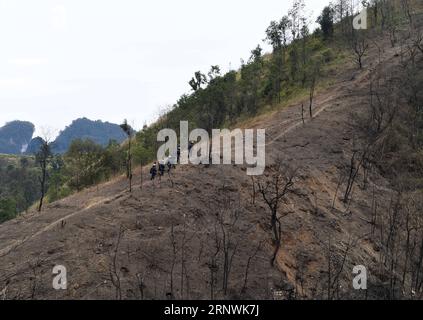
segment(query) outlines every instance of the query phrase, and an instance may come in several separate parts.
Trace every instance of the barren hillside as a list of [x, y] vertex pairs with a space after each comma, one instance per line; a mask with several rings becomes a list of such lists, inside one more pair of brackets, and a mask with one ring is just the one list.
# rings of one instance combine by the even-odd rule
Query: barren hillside
[[[301, 103], [308, 105], [308, 101], [298, 101], [290, 106], [252, 120], [244, 126], [267, 129], [267, 165], [269, 169], [278, 161], [297, 169], [293, 189], [280, 209], [282, 232], [281, 246], [274, 268], [270, 263], [274, 247], [270, 225], [270, 212], [259, 193], [253, 197], [253, 180], [247, 176], [243, 166], [178, 166], [172, 175], [173, 186], [166, 175], [161, 184], [148, 181], [147, 167], [143, 172], [143, 188], [139, 169], [135, 172], [133, 193], [129, 193], [126, 177], [120, 177], [49, 205], [41, 213], [31, 212], [0, 226], [0, 286], [6, 298], [33, 299], [166, 299], [172, 296], [177, 299], [240, 298], [270, 299], [279, 298], [326, 298], [329, 284], [331, 294], [340, 298], [347, 297], [364, 298], [363, 293], [352, 289], [352, 268], [358, 264], [368, 267], [370, 278], [368, 295], [372, 298], [384, 297], [383, 283], [388, 280], [380, 275], [380, 247], [372, 232], [372, 211], [374, 198], [387, 200], [379, 202], [379, 211], [388, 210], [390, 200], [394, 193], [388, 181], [375, 169], [370, 178], [368, 188], [363, 188], [363, 172], [359, 172], [353, 187], [351, 201], [342, 202], [346, 184], [339, 179], [350, 170], [350, 161], [355, 149], [355, 137], [360, 135], [353, 123], [354, 114], [362, 114], [367, 107], [370, 76], [379, 69], [394, 75], [400, 63], [399, 46], [391, 47], [388, 37], [376, 39], [382, 51], [372, 44], [362, 71], [351, 62], [333, 74], [333, 85], [316, 94], [312, 120], [301, 121]], [[68, 272], [68, 291], [57, 291], [52, 288], [52, 270], [55, 265], [64, 265]]]

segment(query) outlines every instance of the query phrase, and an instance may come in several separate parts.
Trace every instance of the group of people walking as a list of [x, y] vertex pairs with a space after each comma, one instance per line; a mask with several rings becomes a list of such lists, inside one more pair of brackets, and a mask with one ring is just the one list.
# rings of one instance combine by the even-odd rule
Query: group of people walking
[[150, 172], [151, 180], [154, 181], [158, 174], [160, 180], [162, 176], [163, 177], [166, 171], [170, 174], [171, 170], [176, 168], [176, 167], [169, 159], [165, 162], [166, 161], [159, 162], [158, 166], [156, 161], [150, 170]]
[[[161, 179], [167, 171], [170, 177], [171, 171], [171, 170], [176, 169], [175, 161], [174, 157], [171, 156], [166, 159], [158, 162], [154, 162], [153, 166], [151, 167], [150, 172], [151, 181], [153, 181], [158, 177], [161, 181]], [[181, 150], [180, 145], [178, 145], [177, 150], [176, 159], [176, 163], [179, 164], [180, 162]], [[188, 152], [190, 153], [194, 145], [194, 143], [190, 141], [188, 145]]]

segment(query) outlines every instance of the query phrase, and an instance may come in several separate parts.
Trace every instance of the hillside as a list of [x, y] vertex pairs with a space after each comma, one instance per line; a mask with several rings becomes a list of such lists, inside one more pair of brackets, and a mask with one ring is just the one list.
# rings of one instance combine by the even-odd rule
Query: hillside
[[[421, 299], [423, 295], [423, 231], [422, 227], [423, 197], [422, 122], [423, 76], [423, 40], [416, 37], [423, 28], [422, 15], [415, 15], [412, 33], [405, 22], [399, 23], [398, 41], [392, 41], [392, 34], [374, 28], [366, 34], [367, 49], [358, 68], [354, 54], [344, 49], [338, 51], [339, 57], [332, 59], [313, 96], [309, 115], [310, 96], [308, 90], [293, 86], [283, 92], [282, 103], [266, 104], [254, 113], [238, 118], [234, 127], [266, 129], [266, 171], [262, 177], [247, 177], [245, 165], [207, 166], [178, 166], [171, 176], [165, 175], [161, 181], [149, 181], [149, 167], [137, 168], [133, 176], [134, 185], [130, 194], [126, 174], [93, 186], [61, 200], [48, 204], [41, 213], [31, 211], [0, 225], [0, 290], [6, 299], [326, 299]], [[276, 218], [280, 223], [279, 240], [274, 237], [278, 225], [272, 225], [271, 213], [265, 199], [271, 192], [273, 183], [291, 179], [293, 183], [278, 205]], [[137, 143], [157, 128], [179, 121], [178, 115], [188, 110], [191, 102], [177, 107], [150, 129], [146, 128], [137, 138]], [[68, 274], [68, 290], [57, 291], [51, 288], [53, 268], [56, 264], [66, 266]], [[367, 291], [356, 290], [352, 287], [353, 267], [366, 266], [369, 275]], [[222, 102], [211, 85], [211, 92], [199, 90], [185, 100], [199, 100], [203, 95], [215, 93], [213, 103], [218, 111]], [[210, 114], [200, 114], [198, 110], [191, 118], [208, 123], [218, 120]], [[230, 74], [217, 79], [227, 86], [237, 80]]]
[[[291, 106], [255, 121], [254, 126], [268, 129], [267, 156], [270, 167], [277, 157], [289, 164], [294, 161], [299, 170], [294, 192], [284, 205], [282, 249], [277, 256], [277, 269], [271, 269], [268, 260], [272, 245], [269, 241], [266, 208], [260, 201], [251, 204], [251, 182], [241, 167], [232, 166], [207, 168], [179, 167], [173, 177], [174, 189], [164, 180], [161, 187], [153, 187], [147, 181], [142, 190], [137, 185], [133, 194], [128, 194], [126, 179], [119, 178], [52, 204], [41, 214], [32, 213], [0, 226], [1, 284], [9, 279], [9, 297], [30, 298], [64, 298], [69, 299], [114, 298], [116, 291], [110, 280], [110, 266], [117, 243], [117, 271], [122, 289], [118, 294], [125, 298], [140, 298], [139, 284], [142, 279], [144, 298], [164, 298], [169, 291], [170, 267], [175, 262], [176, 298], [209, 298], [209, 260], [213, 253], [213, 240], [216, 211], [239, 208], [242, 215], [232, 235], [239, 245], [233, 267], [229, 297], [273, 298], [272, 291], [281, 290], [288, 296], [295, 293], [304, 298], [323, 296], [329, 237], [334, 268], [339, 267], [348, 242], [352, 241], [344, 268], [349, 271], [356, 264], [371, 266], [373, 285], [382, 281], [377, 274], [378, 242], [370, 236], [372, 196], [367, 191], [355, 187], [355, 199], [347, 206], [337, 199], [336, 193], [339, 176], [348, 164], [353, 148], [351, 138], [353, 129], [347, 115], [351, 111], [362, 112], [371, 72], [379, 68], [394, 71], [398, 64], [397, 48], [390, 48], [385, 39], [386, 47], [380, 62], [376, 64], [374, 49], [369, 56], [369, 70], [361, 71], [350, 65], [335, 75], [336, 81], [329, 89], [318, 94], [314, 108], [315, 119], [302, 125], [297, 104]], [[51, 269], [54, 264], [68, 265], [70, 290], [63, 293], [50, 290]], [[393, 191], [386, 180], [376, 174], [371, 186], [376, 197], [389, 198]], [[243, 276], [248, 258], [261, 241], [261, 250], [252, 260], [247, 288], [242, 292]], [[179, 249], [173, 261], [172, 244], [172, 230], [178, 246], [183, 242], [184, 254]], [[341, 284], [350, 279], [351, 273], [346, 271], [340, 280]], [[376, 297], [380, 294], [375, 287], [369, 295]], [[118, 243], [120, 226], [125, 230]], [[346, 293], [342, 288], [336, 291], [341, 297]], [[184, 260], [181, 280], [181, 253]], [[139, 180], [141, 172], [137, 171], [134, 178]], [[380, 202], [381, 210], [388, 204]], [[215, 296], [220, 297], [222, 293], [218, 289]], [[235, 207], [240, 196], [240, 207]], [[184, 291], [180, 291], [182, 280]]]

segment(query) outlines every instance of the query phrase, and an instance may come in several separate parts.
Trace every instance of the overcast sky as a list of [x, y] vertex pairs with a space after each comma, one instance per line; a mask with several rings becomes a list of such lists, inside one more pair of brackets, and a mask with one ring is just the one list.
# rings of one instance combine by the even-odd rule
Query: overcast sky
[[[0, 126], [11, 120], [26, 120], [35, 123], [39, 134], [41, 128], [49, 128], [58, 131], [80, 116], [118, 123], [127, 118], [138, 129], [146, 122], [150, 123], [157, 116], [159, 108], [174, 104], [181, 95], [189, 92], [188, 81], [196, 70], [207, 72], [211, 64], [219, 64], [223, 71], [239, 67], [241, 58], [247, 59], [251, 49], [262, 42], [265, 30], [271, 20], [278, 19], [288, 12], [292, 0], [165, 0], [159, 1], [117, 0], [0, 0]], [[306, 0], [309, 13], [314, 20], [329, 0]]]

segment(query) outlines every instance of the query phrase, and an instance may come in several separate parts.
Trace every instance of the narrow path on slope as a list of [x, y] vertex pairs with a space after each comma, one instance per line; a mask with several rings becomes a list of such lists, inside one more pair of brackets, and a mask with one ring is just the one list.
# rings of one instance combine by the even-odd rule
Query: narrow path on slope
[[4, 257], [12, 251], [25, 243], [30, 240], [34, 239], [42, 234], [51, 230], [55, 227], [60, 225], [64, 221], [73, 217], [81, 214], [85, 212], [94, 207], [105, 204], [110, 201], [120, 196], [104, 198], [88, 205], [88, 206], [77, 211], [75, 211], [56, 220], [48, 224], [33, 234], [22, 239], [16, 240], [11, 244], [1, 249], [0, 250], [0, 257]]
[[[384, 50], [384, 51], [378, 62], [371, 68], [364, 70], [351, 70], [351, 74], [344, 75], [346, 80], [342, 80], [320, 94], [315, 96], [313, 118], [305, 117], [304, 120], [304, 124], [311, 122], [329, 107], [333, 106], [340, 98], [351, 95], [351, 90], [358, 91], [368, 84], [367, 77], [378, 68], [382, 66], [390, 60], [396, 57], [398, 47], [390, 48]], [[266, 143], [266, 146], [271, 146], [283, 137], [303, 124], [301, 116], [301, 108], [297, 109], [294, 105], [278, 113], [280, 114], [285, 111], [288, 118], [278, 123], [270, 125], [270, 128], [278, 128], [282, 130], [279, 134]], [[308, 114], [308, 107], [304, 109]], [[297, 106], [300, 107], [302, 103], [298, 103]]]
[[[314, 100], [313, 111], [313, 116], [310, 120], [310, 117], [304, 117], [304, 124], [302, 117], [297, 116], [301, 111], [301, 109], [296, 110], [295, 106], [288, 107], [284, 112], [289, 116], [293, 116], [292, 119], [288, 119], [283, 121], [278, 124], [272, 125], [272, 128], [278, 128], [282, 130], [279, 134], [266, 143], [266, 146], [270, 146], [277, 142], [283, 137], [295, 129], [312, 121], [328, 108], [334, 105], [338, 99], [346, 95], [346, 93], [349, 87], [356, 86], [361, 80], [350, 81], [342, 81], [333, 86], [322, 93], [316, 96]], [[308, 108], [303, 111], [307, 111], [308, 115]], [[297, 106], [301, 106], [300, 102]], [[347, 85], [344, 83], [349, 82]], [[337, 94], [333, 94], [334, 91]], [[283, 111], [279, 112], [282, 113]]]

